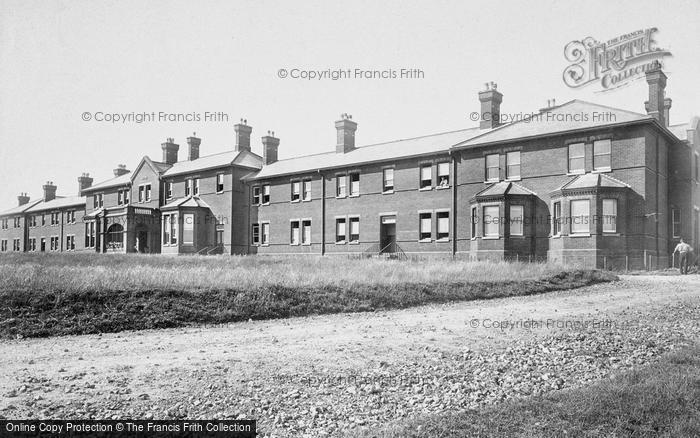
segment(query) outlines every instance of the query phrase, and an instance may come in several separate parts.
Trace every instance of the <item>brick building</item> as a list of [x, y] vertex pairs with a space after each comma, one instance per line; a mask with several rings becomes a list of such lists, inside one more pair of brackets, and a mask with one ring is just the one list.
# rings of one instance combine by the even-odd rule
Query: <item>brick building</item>
[[[188, 160], [178, 160], [179, 146], [171, 138], [161, 145], [162, 161], [144, 157], [132, 173], [120, 165], [110, 179], [94, 185], [87, 174], [79, 178], [80, 197], [53, 199], [55, 188], [44, 186], [44, 198], [36, 203], [21, 195], [17, 206], [0, 214], [0, 237], [5, 251], [74, 250], [78, 251], [225, 254], [387, 254], [474, 259], [540, 259], [602, 267], [663, 267], [672, 264], [671, 253], [681, 236], [697, 247], [700, 243], [700, 125], [698, 117], [685, 124], [670, 125], [671, 99], [665, 97], [666, 76], [659, 68], [646, 73], [649, 94], [643, 114], [577, 100], [544, 108], [518, 121], [500, 124], [502, 95], [493, 84], [479, 94], [482, 118], [478, 127], [361, 147], [356, 144], [357, 123], [346, 113], [335, 124], [337, 139], [333, 152], [278, 160], [279, 139], [271, 131], [262, 137], [262, 157], [251, 152], [251, 128], [243, 121], [235, 126], [236, 142], [232, 151], [199, 157], [200, 138], [188, 137]], [[36, 225], [36, 216], [59, 214], [51, 232]], [[45, 246], [33, 242], [55, 237]]]

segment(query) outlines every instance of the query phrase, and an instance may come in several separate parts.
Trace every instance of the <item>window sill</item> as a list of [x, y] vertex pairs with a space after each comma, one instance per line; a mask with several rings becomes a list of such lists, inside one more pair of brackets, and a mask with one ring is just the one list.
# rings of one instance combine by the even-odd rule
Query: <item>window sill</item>
[[524, 239], [527, 237], [523, 235], [509, 235], [508, 237], [511, 239]]
[[449, 242], [450, 241], [449, 237], [447, 238], [442, 238], [436, 239], [436, 242], [441, 243]]
[[383, 191], [382, 194], [385, 195], [394, 194], [395, 192], [394, 190], [390, 190], [388, 191]]
[[430, 187], [425, 187], [419, 188], [419, 191], [431, 191], [433, 189], [432, 186]]
[[347, 244], [352, 245], [358, 245], [361, 243], [358, 241], [351, 241]]
[[620, 236], [620, 233], [616, 232], [609, 232], [603, 231], [603, 236], [618, 237]]
[[300, 246], [300, 244], [298, 243], [290, 243], [290, 246]]
[[518, 178], [513, 177], [515, 178], [507, 178], [503, 181], [509, 182], [513, 182], [520, 181], [523, 179], [520, 177], [516, 177]]
[[449, 186], [438, 186], [437, 185], [436, 190], [444, 190], [449, 189], [452, 187], [448, 185]]
[[216, 193], [217, 195], [224, 194], [224, 191], [222, 190], [220, 191], [216, 191]]
[[337, 196], [334, 198], [339, 199], [344, 199], [348, 197], [345, 195], [341, 195], [343, 196]]
[[584, 169], [583, 171], [568, 172], [567, 171], [566, 176], [575, 176], [584, 175], [586, 173]]
[[306, 199], [302, 199], [302, 202], [310, 202], [313, 200], [310, 198]]
[[554, 235], [550, 235], [549, 238], [552, 239], [558, 239], [562, 237], [562, 235], [561, 234], [558, 234]]
[[502, 238], [499, 236], [486, 236], [482, 237], [482, 240], [499, 240]]
[[491, 184], [500, 182], [500, 180], [484, 180], [484, 184]]
[[361, 196], [358, 194], [352, 194], [347, 196], [350, 198], [357, 198]]
[[335, 244], [338, 245], [344, 245], [347, 243], [344, 241], [336, 241]]
[[291, 200], [290, 203], [300, 203], [300, 200], [298, 199], [296, 200]]
[[421, 243], [431, 243], [432, 241], [431, 237], [426, 239], [419, 239], [418, 242]]
[[612, 169], [610, 168], [603, 168], [599, 169], [595, 169], [590, 172], [592, 173], [607, 173], [612, 172]]
[[309, 242], [307, 243], [302, 243], [301, 246], [311, 246], [311, 243]]
[[567, 236], [572, 238], [583, 237], [591, 237], [591, 234], [589, 233], [571, 233]]

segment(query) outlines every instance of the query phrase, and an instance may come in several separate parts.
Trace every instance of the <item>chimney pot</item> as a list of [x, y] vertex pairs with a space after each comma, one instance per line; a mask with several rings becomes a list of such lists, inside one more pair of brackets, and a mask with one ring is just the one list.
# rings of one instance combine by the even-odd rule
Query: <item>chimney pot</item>
[[188, 146], [188, 160], [192, 161], [198, 159], [200, 150], [201, 139], [195, 136], [196, 133], [193, 133], [193, 136], [187, 138]]
[[124, 164], [119, 164], [113, 171], [114, 176], [117, 177], [121, 176], [130, 172], [126, 167]]
[[20, 206], [24, 205], [28, 203], [30, 199], [27, 195], [26, 192], [23, 192], [17, 197], [18, 201], [18, 206]]
[[84, 189], [88, 188], [92, 185], [93, 179], [89, 177], [89, 173], [84, 172], [78, 179], [79, 186], [79, 190], [78, 193], [81, 194]]
[[239, 124], [234, 125], [235, 137], [235, 150], [238, 151], [244, 151], [242, 150], [251, 151], [250, 140], [252, 131], [251, 127], [247, 125], [247, 120], [242, 118]]
[[503, 95], [496, 90], [496, 83], [490, 82], [491, 88], [487, 87], [486, 91], [479, 92], [478, 96], [481, 103], [481, 112], [480, 129], [487, 129], [494, 128], [500, 125], [500, 105], [502, 101]]
[[46, 202], [53, 200], [56, 196], [56, 192], [57, 188], [51, 181], [47, 181], [47, 183], [43, 186], [44, 196], [43, 200]]
[[662, 72], [661, 65], [657, 60], [652, 64], [652, 68], [646, 72], [646, 80], [648, 84], [649, 99], [645, 103], [645, 108], [648, 114], [657, 119], [662, 126], [669, 126], [665, 116], [670, 107], [670, 100], [669, 98], [668, 108], [665, 108], [665, 89], [667, 81], [667, 76]]
[[356, 145], [355, 140], [355, 133], [357, 129], [357, 123], [352, 120], [352, 116], [346, 113], [343, 113], [340, 120], [336, 121], [335, 125], [337, 132], [336, 153], [346, 153], [354, 150]]
[[172, 165], [178, 161], [178, 155], [179, 145], [175, 144], [173, 138], [167, 138], [166, 142], [162, 143], [161, 147], [163, 152], [163, 157], [162, 161], [168, 164]]
[[271, 131], [268, 131], [268, 135], [263, 137], [262, 136], [263, 150], [263, 164], [268, 165], [278, 161], [278, 149], [280, 141], [279, 139], [275, 137]]

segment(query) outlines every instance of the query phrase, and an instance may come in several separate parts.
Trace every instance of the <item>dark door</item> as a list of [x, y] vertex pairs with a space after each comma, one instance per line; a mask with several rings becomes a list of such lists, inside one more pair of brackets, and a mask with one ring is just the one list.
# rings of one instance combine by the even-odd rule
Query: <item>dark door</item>
[[144, 230], [141, 230], [137, 232], [137, 251], [140, 253], [144, 253], [148, 252], [148, 232]]
[[380, 218], [381, 223], [380, 228], [380, 242], [381, 252], [386, 253], [392, 253], [396, 251], [396, 216], [384, 216]]

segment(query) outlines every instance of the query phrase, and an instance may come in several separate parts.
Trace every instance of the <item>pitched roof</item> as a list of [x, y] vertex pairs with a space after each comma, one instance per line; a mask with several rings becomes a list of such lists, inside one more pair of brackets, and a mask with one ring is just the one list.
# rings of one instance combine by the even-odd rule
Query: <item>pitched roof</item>
[[262, 165], [262, 158], [259, 156], [247, 150], [241, 151], [228, 151], [201, 157], [194, 160], [182, 161], [176, 162], [168, 170], [164, 172], [163, 176], [170, 176], [199, 171], [231, 165], [235, 165], [259, 169]]
[[618, 188], [629, 188], [629, 185], [608, 175], [596, 173], [587, 173], [585, 174], [579, 175], [572, 178], [555, 191], [593, 188], [597, 187]]
[[687, 140], [687, 131], [692, 128], [690, 128], [690, 123], [685, 123], [683, 124], [672, 125], [668, 127], [668, 128], [675, 136], [681, 140]]
[[43, 200], [31, 208], [27, 210], [27, 213], [50, 210], [58, 209], [67, 207], [85, 205], [86, 203], [86, 198], [78, 196], [72, 196], [68, 197], [57, 197], [52, 200], [47, 202], [43, 201]]
[[280, 160], [264, 166], [260, 172], [245, 178], [258, 179], [297, 173], [313, 171], [320, 169], [336, 168], [394, 159], [406, 158], [434, 153], [448, 152], [451, 146], [468, 139], [484, 131], [477, 128], [471, 128], [460, 130], [375, 144], [358, 147], [346, 153], [329, 152]]
[[168, 210], [183, 207], [206, 208], [210, 209], [209, 205], [198, 197], [194, 196], [187, 196], [189, 197], [179, 198], [167, 204], [160, 209], [163, 210]]
[[491, 185], [474, 196], [479, 197], [503, 196], [507, 195], [536, 195], [536, 193], [516, 183], [507, 181], [502, 181]]
[[118, 186], [127, 185], [131, 182], [131, 172], [112, 178], [91, 186], [82, 190], [84, 192], [89, 192], [101, 189], [109, 188]]
[[14, 207], [10, 209], [0, 212], [0, 216], [14, 215], [22, 213], [31, 208], [40, 202], [42, 202], [42, 199], [38, 199], [36, 200], [30, 201], [26, 204], [19, 206]]
[[565, 132], [575, 130], [592, 128], [644, 120], [653, 120], [652, 116], [579, 100], [573, 100], [559, 106], [551, 108], [536, 114], [529, 118], [524, 117], [520, 120], [508, 123], [469, 139], [455, 146], [455, 148], [465, 148], [494, 143]]

